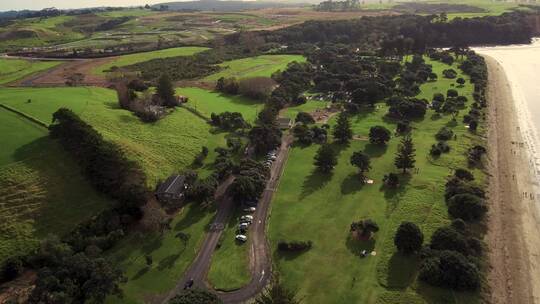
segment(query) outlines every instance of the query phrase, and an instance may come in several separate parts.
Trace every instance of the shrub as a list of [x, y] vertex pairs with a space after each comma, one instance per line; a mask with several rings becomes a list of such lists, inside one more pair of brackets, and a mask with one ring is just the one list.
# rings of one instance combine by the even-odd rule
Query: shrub
[[394, 243], [398, 250], [400, 252], [407, 255], [415, 252], [420, 250], [422, 246], [424, 238], [423, 234], [417, 225], [411, 222], [402, 222], [398, 228], [394, 237]]
[[468, 154], [468, 161], [470, 165], [477, 166], [481, 165], [482, 157], [483, 155], [487, 153], [487, 150], [482, 146], [478, 145], [469, 149]]
[[397, 174], [393, 173], [389, 173], [389, 174], [384, 175], [383, 180], [384, 185], [391, 188], [396, 188], [398, 185], [399, 187], [399, 178]]
[[443, 70], [443, 75], [444, 77], [449, 79], [453, 79], [457, 77], [457, 72], [455, 70], [451, 69], [447, 69]]
[[436, 256], [425, 259], [420, 266], [419, 279], [431, 285], [436, 286], [449, 288], [460, 291], [472, 291], [478, 289], [480, 285], [480, 275], [476, 266], [468, 261], [466, 257], [458, 252], [444, 250]]
[[218, 296], [213, 293], [209, 292], [205, 290], [197, 289], [187, 289], [182, 291], [177, 295], [167, 302], [167, 304], [219, 304], [223, 303]]
[[448, 202], [448, 211], [450, 215], [456, 218], [460, 218], [467, 221], [472, 221], [481, 219], [487, 211], [487, 207], [483, 199], [477, 196], [467, 193], [457, 194], [450, 198]]
[[443, 103], [445, 100], [445, 96], [441, 93], [435, 93], [432, 99], [433, 101], [437, 101]]
[[232, 77], [233, 78], [226, 78], [222, 77], [217, 80], [216, 87], [215, 86], [216, 91], [217, 91], [229, 94], [234, 95], [238, 94], [239, 90], [239, 83], [236, 78]]
[[448, 91], [447, 89], [447, 97], [457, 97], [458, 95], [458, 94], [457, 90], [453, 89], [449, 89]]
[[312, 242], [313, 241], [310, 240], [306, 241], [279, 241], [278, 244], [278, 250], [280, 251], [297, 252], [304, 251], [308, 250], [312, 248]]
[[461, 168], [457, 168], [454, 173], [454, 176], [458, 178], [463, 180], [470, 181], [474, 180], [474, 176], [469, 170]]
[[315, 121], [311, 115], [309, 113], [305, 112], [299, 112], [296, 116], [295, 121], [298, 122], [305, 124], [311, 124], [315, 123]]
[[468, 254], [468, 248], [467, 241], [464, 235], [459, 232], [455, 229], [451, 227], [446, 226], [437, 229], [432, 235], [430, 244], [430, 248], [434, 250], [450, 250], [459, 252], [463, 254]]
[[435, 137], [437, 140], [444, 141], [449, 140], [453, 137], [454, 133], [453, 132], [450, 128], [446, 127], [443, 127], [436, 133]]

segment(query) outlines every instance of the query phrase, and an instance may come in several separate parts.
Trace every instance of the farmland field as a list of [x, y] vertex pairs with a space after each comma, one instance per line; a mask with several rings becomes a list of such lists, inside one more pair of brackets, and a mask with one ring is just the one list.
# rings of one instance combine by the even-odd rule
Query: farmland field
[[213, 112], [217, 114], [227, 111], [232, 112], [239, 112], [247, 121], [252, 122], [254, 121], [259, 111], [263, 108], [264, 103], [240, 96], [228, 95], [222, 93], [209, 91], [198, 88], [181, 88], [176, 90], [178, 94], [189, 97], [189, 102], [185, 105], [194, 109], [203, 115], [209, 118]]
[[[440, 118], [431, 118], [432, 112], [428, 111], [424, 120], [413, 123], [413, 139], [416, 150], [416, 166], [419, 170], [417, 174], [401, 177], [401, 186], [396, 190], [385, 190], [381, 185], [383, 176], [390, 172], [396, 172], [393, 162], [399, 138], [393, 137], [386, 148], [373, 146], [366, 140], [371, 126], [382, 125], [393, 131], [396, 126], [383, 119], [388, 107], [380, 103], [373, 112], [360, 114], [352, 117], [351, 122], [356, 139], [348, 146], [333, 144], [333, 148], [339, 153], [338, 164], [331, 175], [323, 175], [315, 171], [312, 160], [319, 146], [315, 145], [307, 147], [295, 146], [292, 150], [277, 192], [272, 203], [272, 214], [269, 225], [269, 235], [273, 250], [273, 259], [285, 285], [299, 291], [299, 297], [310, 303], [475, 303], [479, 301], [476, 294], [458, 293], [431, 287], [416, 281], [417, 259], [402, 256], [395, 251], [393, 236], [398, 225], [404, 220], [416, 222], [422, 230], [427, 241], [437, 228], [449, 223], [444, 196], [444, 180], [454, 168], [467, 166], [463, 155], [468, 147], [479, 140], [478, 136], [471, 135], [462, 123], [452, 124], [450, 115], [444, 115]], [[436, 142], [434, 135], [440, 128], [447, 125], [452, 127], [459, 141], [449, 141], [452, 151], [435, 160], [429, 156], [430, 146]], [[380, 231], [376, 233], [374, 241], [364, 242], [355, 240], [350, 237], [349, 227], [351, 222], [371, 218], [379, 224]], [[367, 176], [375, 183], [360, 185], [356, 169], [348, 163], [352, 152], [364, 150], [371, 158], [371, 169]], [[439, 81], [422, 84], [420, 97], [430, 99], [435, 92], [445, 92], [455, 81], [440, 77], [445, 64], [428, 61], [439, 76]], [[313, 249], [301, 254], [280, 254], [277, 250], [278, 240], [313, 240]], [[464, 88], [458, 88], [459, 93], [471, 99], [472, 87], [468, 82]], [[360, 252], [365, 249], [375, 251], [376, 255], [360, 258]], [[482, 180], [483, 174], [477, 170], [475, 174]], [[335, 118], [330, 121], [331, 126], [335, 123]]]
[[0, 130], [3, 135], [3, 147], [0, 154], [0, 216], [2, 220], [0, 227], [0, 263], [9, 256], [26, 254], [35, 247], [40, 239], [51, 233], [62, 235], [70, 231], [78, 223], [88, 218], [112, 204], [109, 200], [96, 193], [83, 178], [78, 167], [56, 142], [50, 140], [46, 129], [10, 111], [0, 108]]
[[35, 73], [49, 69], [58, 65], [62, 63], [61, 61], [37, 61], [33, 60], [11, 59], [0, 59], [0, 85], [9, 83], [18, 80]]
[[[203, 145], [214, 147], [216, 142], [223, 142], [223, 134], [209, 134], [210, 127], [204, 120], [181, 108], [175, 110], [165, 118], [154, 124], [145, 124], [129, 112], [118, 108], [116, 93], [112, 90], [100, 88], [53, 88], [33, 89], [7, 88], [0, 90], [0, 102], [17, 109], [46, 123], [50, 123], [52, 113], [62, 107], [70, 108], [84, 120], [94, 127], [108, 139], [120, 144], [129, 157], [139, 162], [148, 176], [148, 181], [151, 187], [155, 186], [159, 180], [164, 178], [189, 166]], [[31, 98], [31, 103], [26, 102]]]
[[222, 77], [228, 78], [229, 77], [243, 78], [258, 77], [270, 77], [275, 72], [279, 70], [284, 71], [288, 64], [293, 61], [302, 62], [306, 61], [305, 57], [300, 55], [263, 55], [259, 56], [223, 62], [218, 65], [224, 69], [219, 72], [206, 77], [205, 80], [214, 81]]
[[112, 61], [106, 64], [95, 67], [92, 72], [93, 74], [102, 75], [108, 70], [114, 66], [118, 67], [122, 67], [138, 63], [147, 61], [158, 58], [164, 58], [182, 56], [189, 56], [202, 51], [209, 49], [204, 47], [180, 47], [176, 48], [165, 49], [156, 51], [147, 52], [125, 55], [117, 57]]

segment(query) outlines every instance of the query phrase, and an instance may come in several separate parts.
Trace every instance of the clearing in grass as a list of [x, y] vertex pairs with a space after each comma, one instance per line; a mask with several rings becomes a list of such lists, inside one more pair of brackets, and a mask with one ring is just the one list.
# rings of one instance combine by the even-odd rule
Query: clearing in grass
[[[427, 242], [435, 230], [450, 222], [444, 198], [444, 180], [456, 167], [466, 167], [466, 149], [481, 140], [479, 136], [471, 134], [460, 120], [472, 103], [472, 86], [468, 81], [463, 88], [453, 87], [455, 80], [442, 78], [442, 70], [449, 67], [444, 64], [427, 60], [439, 77], [438, 81], [425, 83], [421, 86], [422, 92], [418, 97], [430, 100], [435, 92], [445, 93], [447, 89], [454, 88], [469, 99], [466, 109], [461, 110], [457, 122], [453, 122], [451, 115], [433, 116], [434, 112], [430, 109], [423, 120], [412, 123], [412, 134], [416, 152], [416, 170], [409, 175], [400, 175], [401, 186], [396, 189], [387, 189], [382, 186], [383, 176], [391, 172], [399, 173], [393, 163], [400, 137], [393, 136], [386, 147], [373, 146], [367, 139], [370, 127], [378, 124], [395, 131], [396, 124], [384, 118], [388, 109], [387, 105], [379, 104], [372, 111], [355, 115], [351, 119], [355, 139], [348, 145], [331, 144], [338, 154], [338, 164], [331, 174], [322, 174], [316, 171], [312, 161], [319, 145], [293, 147], [278, 189], [273, 200], [269, 231], [274, 263], [285, 285], [298, 291], [298, 297], [309, 303], [409, 303], [446, 303], [450, 299], [457, 303], [479, 303], [478, 294], [454, 292], [428, 286], [416, 280], [417, 258], [400, 256], [392, 243], [395, 232], [401, 221], [412, 221], [420, 227]], [[381, 227], [372, 241], [360, 241], [352, 238], [349, 231], [352, 221], [372, 218]], [[451, 151], [437, 159], [430, 157], [429, 152], [432, 144], [437, 143], [434, 136], [442, 126], [451, 126], [458, 139], [448, 141]], [[371, 169], [366, 175], [374, 184], [361, 184], [357, 169], [350, 164], [350, 156], [357, 151], [363, 151], [371, 157]], [[278, 251], [277, 244], [280, 240], [289, 241], [296, 240], [313, 242], [312, 250], [300, 253], [283, 253]], [[361, 258], [362, 250], [372, 251], [376, 254]], [[480, 182], [484, 180], [484, 174], [479, 170], [474, 170]], [[334, 126], [336, 118], [332, 118], [329, 123]], [[470, 79], [459, 72], [459, 77]], [[455, 63], [453, 69], [458, 70]]]
[[104, 209], [112, 206], [114, 202], [98, 194], [84, 179], [77, 165], [63, 150], [57, 143], [48, 137], [48, 130], [13, 112], [0, 108], [0, 128], [3, 138], [3, 147], [0, 154], [0, 216], [3, 220], [0, 224], [0, 264], [8, 257], [27, 254], [36, 247], [41, 239], [52, 233], [60, 236], [70, 231], [79, 223], [89, 218]]
[[41, 61], [35, 60], [13, 59], [0, 59], [0, 85], [9, 83], [23, 78], [30, 75], [52, 68], [62, 63], [62, 61]]
[[[204, 120], [182, 108], [178, 108], [164, 118], [155, 123], [144, 123], [137, 117], [128, 111], [119, 108], [115, 91], [102, 88], [80, 88], [10, 88], [0, 89], [0, 102], [38, 119], [47, 124], [51, 122], [52, 113], [62, 107], [69, 108], [91, 125], [107, 139], [118, 143], [125, 151], [128, 157], [140, 163], [148, 178], [149, 187], [153, 188], [159, 181], [164, 179], [174, 172], [178, 172], [189, 166], [200, 151], [202, 146], [216, 147], [215, 142], [223, 142], [223, 134], [210, 134], [211, 126]], [[26, 101], [31, 98], [30, 104]]]
[[270, 77], [275, 72], [279, 70], [284, 71], [288, 64], [295, 61], [300, 62], [305, 62], [306, 58], [301, 55], [263, 55], [259, 56], [246, 58], [223, 62], [219, 66], [224, 70], [206, 77], [205, 80], [211, 81], [215, 81], [222, 77], [228, 78], [233, 77], [239, 78], [262, 77]]

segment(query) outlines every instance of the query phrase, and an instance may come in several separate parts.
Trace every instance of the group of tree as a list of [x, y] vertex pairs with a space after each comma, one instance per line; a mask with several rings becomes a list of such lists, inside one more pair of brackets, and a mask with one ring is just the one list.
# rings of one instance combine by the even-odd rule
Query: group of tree
[[241, 203], [251, 201], [258, 201], [266, 186], [266, 182], [270, 174], [269, 168], [265, 166], [260, 162], [250, 159], [243, 159], [241, 162], [235, 175], [236, 177], [232, 184], [230, 186], [230, 191], [236, 201]]
[[431, 155], [435, 157], [439, 156], [443, 153], [447, 153], [450, 151], [450, 147], [447, 142], [449, 140], [453, 138], [454, 136], [454, 132], [448, 127], [443, 127], [436, 133], [435, 137], [438, 141], [437, 143], [432, 145], [430, 152]]
[[316, 11], [324, 11], [328, 12], [337, 11], [355, 11], [360, 9], [360, 4], [359, 0], [352, 0], [338, 1], [326, 0], [328, 1], [323, 1], [314, 7]]
[[211, 113], [211, 124], [224, 130], [230, 131], [234, 131], [240, 129], [246, 129], [250, 128], [250, 124], [245, 121], [241, 113], [237, 112], [230, 112], [226, 111], [219, 114]]
[[305, 124], [296, 124], [293, 129], [293, 133], [295, 137], [298, 142], [305, 145], [309, 145], [313, 143], [323, 144], [327, 142], [327, 129], [323, 127], [320, 127], [316, 125], [311, 127]]
[[277, 84], [272, 78], [266, 77], [261, 77], [243, 78], [239, 80], [233, 77], [231, 78], [226, 78], [222, 77], [217, 80], [215, 90], [221, 92], [233, 95], [239, 94], [252, 99], [262, 101], [267, 101], [270, 97]]
[[311, 240], [307, 241], [284, 241], [282, 240], [278, 242], [278, 250], [284, 252], [298, 252], [305, 251], [310, 250], [313, 244]]
[[427, 110], [427, 101], [424, 99], [420, 99], [408, 97], [396, 96], [387, 99], [386, 103], [389, 107], [387, 115], [388, 117], [399, 121], [408, 120], [422, 119], [424, 117]]

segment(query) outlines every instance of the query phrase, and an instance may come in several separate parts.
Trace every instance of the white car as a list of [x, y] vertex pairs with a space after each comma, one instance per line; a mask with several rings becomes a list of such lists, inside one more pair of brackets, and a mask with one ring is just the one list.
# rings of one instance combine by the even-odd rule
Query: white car
[[235, 239], [242, 242], [246, 242], [247, 240], [247, 236], [239, 234], [240, 235], [236, 235]]
[[251, 221], [253, 220], [253, 216], [249, 215], [245, 215], [241, 217], [240, 220], [243, 221]]
[[239, 229], [241, 230], [245, 230], [249, 227], [249, 223], [245, 222], [241, 222], [239, 225]]
[[269, 156], [268, 159], [273, 161], [277, 159], [277, 156], [273, 155], [271, 156]]
[[256, 208], [254, 207], [247, 207], [249, 208], [245, 208], [244, 211], [245, 212], [255, 212], [256, 210]]

